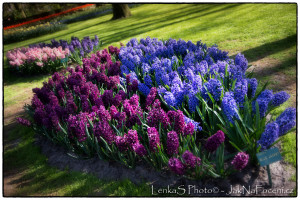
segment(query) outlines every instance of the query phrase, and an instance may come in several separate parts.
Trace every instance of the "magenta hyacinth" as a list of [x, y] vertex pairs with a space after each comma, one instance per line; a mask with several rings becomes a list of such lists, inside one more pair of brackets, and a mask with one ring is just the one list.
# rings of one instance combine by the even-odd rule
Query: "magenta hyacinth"
[[189, 122], [189, 123], [185, 125], [184, 131], [184, 135], [186, 136], [189, 135], [193, 135], [194, 131], [195, 128], [193, 123], [191, 122]]
[[213, 135], [208, 138], [206, 143], [205, 146], [205, 147], [208, 151], [213, 152], [224, 142], [225, 138], [225, 137], [224, 133], [220, 130], [218, 131]]
[[175, 131], [171, 131], [167, 134], [167, 138], [166, 142], [167, 146], [167, 151], [168, 155], [171, 155], [169, 156], [176, 154], [174, 155], [178, 154], [179, 141], [177, 133]]
[[168, 162], [168, 165], [171, 170], [172, 171], [177, 174], [180, 175], [184, 174], [185, 167], [184, 166], [184, 165], [179, 159], [175, 158], [170, 158]]
[[126, 140], [126, 135], [122, 136], [116, 136], [115, 142], [118, 149], [122, 152], [127, 151], [128, 149], [127, 143]]
[[142, 157], [148, 154], [147, 153], [147, 152], [145, 148], [142, 144], [138, 143], [135, 143], [132, 147], [135, 153], [140, 156]]
[[139, 143], [137, 131], [135, 130], [129, 130], [126, 137], [126, 140], [129, 146], [133, 146], [135, 143]]
[[195, 168], [197, 166], [201, 165], [201, 159], [198, 157], [194, 155], [189, 151], [187, 150], [183, 153], [182, 158], [184, 161], [186, 166], [191, 168]]
[[156, 95], [157, 95], [157, 91], [156, 87], [152, 87], [149, 94], [148, 95], [146, 99], [145, 107], [147, 108], [148, 106], [152, 106], [151, 105], [155, 99]]
[[244, 152], [239, 152], [234, 158], [232, 162], [231, 163], [234, 167], [237, 170], [241, 170], [246, 167], [247, 163], [248, 165], [249, 155]]
[[22, 118], [18, 117], [17, 120], [18, 123], [24, 126], [30, 127], [31, 126], [31, 122], [29, 120]]
[[157, 146], [160, 146], [160, 142], [159, 133], [157, 131], [155, 127], [149, 127], [147, 130], [148, 134], [149, 142], [150, 151], [152, 152], [156, 152], [157, 148]]

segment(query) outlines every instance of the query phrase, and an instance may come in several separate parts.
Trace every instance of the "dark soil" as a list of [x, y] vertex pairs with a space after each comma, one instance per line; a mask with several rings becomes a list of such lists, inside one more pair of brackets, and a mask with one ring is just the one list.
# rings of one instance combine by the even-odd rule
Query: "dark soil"
[[187, 196], [290, 196], [297, 183], [290, 180], [291, 176], [296, 172], [288, 164], [283, 161], [277, 162], [270, 165], [273, 185], [271, 188], [269, 185], [266, 167], [259, 167], [249, 166], [240, 172], [236, 172], [226, 179], [190, 180], [184, 177], [177, 176], [168, 171], [158, 172], [145, 165], [139, 165], [134, 169], [130, 169], [116, 162], [109, 162], [101, 160], [97, 157], [83, 160], [69, 156], [67, 150], [58, 145], [54, 144], [45, 138], [37, 134], [36, 139], [36, 144], [41, 147], [41, 152], [47, 156], [49, 165], [57, 168], [63, 170], [67, 168], [70, 170], [93, 174], [100, 179], [105, 180], [117, 180], [128, 179], [136, 184], [147, 183], [152, 190], [152, 194], [155, 195], [174, 196], [173, 192], [177, 192], [176, 196], [184, 195]]

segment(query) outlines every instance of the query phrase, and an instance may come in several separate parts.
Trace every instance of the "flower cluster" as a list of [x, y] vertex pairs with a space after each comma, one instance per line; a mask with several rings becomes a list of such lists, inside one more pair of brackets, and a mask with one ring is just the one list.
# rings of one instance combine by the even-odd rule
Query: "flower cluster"
[[248, 165], [249, 155], [244, 152], [239, 152], [234, 158], [232, 162], [231, 163], [234, 167], [237, 170], [241, 170], [246, 167], [247, 163]]
[[225, 78], [226, 72], [233, 80], [238, 79], [239, 81], [236, 87], [234, 97], [241, 107], [242, 106], [245, 93], [247, 93], [248, 83], [245, 77], [245, 73], [248, 63], [244, 56], [240, 54], [236, 56], [235, 60], [229, 59], [226, 52], [219, 50], [216, 46], [208, 47], [199, 41], [196, 45], [190, 41], [178, 40], [170, 39], [166, 41], [160, 41], [155, 38], [152, 39], [148, 37], [139, 41], [135, 39], [131, 39], [125, 47], [121, 47], [119, 56], [122, 63], [121, 70], [121, 75], [126, 74], [131, 74], [132, 78], [137, 80], [139, 85], [138, 87], [141, 93], [145, 95], [149, 94], [151, 86], [156, 86], [164, 100], [170, 107], [181, 108], [186, 96], [187, 100], [188, 110], [194, 113], [199, 102], [198, 98], [196, 97], [197, 93], [201, 93], [201, 95], [205, 100], [210, 101], [210, 95], [216, 101], [220, 101], [224, 89], [219, 78]]
[[220, 130], [218, 131], [213, 135], [208, 138], [206, 144], [205, 143], [205, 148], [210, 152], [214, 152], [225, 140], [225, 136], [223, 132]]
[[[62, 23], [56, 22], [52, 23], [48, 22], [46, 23], [42, 23], [34, 26], [24, 27], [17, 27], [10, 29], [5, 30], [3, 33], [3, 37], [4, 43], [11, 43], [16, 42], [23, 41], [27, 39], [37, 37], [41, 35], [47, 34], [59, 31], [67, 28], [67, 25]], [[4, 30], [6, 28], [5, 26]]]
[[38, 48], [40, 47], [28, 48], [24, 48], [24, 47], [8, 51], [6, 55], [7, 58], [11, 69], [17, 70], [17, 71], [34, 73], [45, 72], [51, 72], [56, 71], [58, 67], [62, 65], [61, 60], [68, 56], [69, 56], [70, 52], [68, 48], [67, 47], [64, 51], [61, 47], [55, 48], [57, 47], [52, 48], [48, 47]]
[[[138, 41], [133, 39], [120, 49], [111, 46], [107, 49], [90, 54], [98, 44], [98, 38], [92, 39], [86, 37], [81, 41], [73, 36], [71, 42], [52, 40], [52, 44], [39, 44], [43, 49], [50, 48], [56, 48], [62, 51], [69, 51], [75, 55], [80, 54], [80, 64], [68, 68], [64, 73], [54, 73], [48, 81], [44, 83], [42, 88], [33, 88], [34, 96], [28, 109], [33, 120], [18, 119], [19, 123], [33, 128], [42, 132], [60, 142], [66, 144], [69, 148], [82, 154], [91, 156], [97, 153], [101, 159], [112, 159], [132, 167], [137, 160], [143, 160], [160, 170], [167, 165], [175, 174], [202, 177], [206, 175], [223, 176], [227, 173], [224, 162], [221, 158], [228, 143], [239, 149], [243, 149], [248, 145], [247, 151], [256, 153], [260, 146], [262, 151], [268, 148], [281, 136], [287, 133], [296, 123], [296, 109], [288, 108], [274, 121], [270, 121], [265, 125], [266, 117], [271, 110], [288, 100], [290, 96], [285, 92], [279, 92], [275, 94], [270, 90], [258, 89], [257, 79], [246, 76], [248, 61], [242, 54], [238, 54], [234, 60], [229, 58], [226, 52], [220, 50], [215, 46], [209, 47], [198, 41], [196, 45], [188, 41], [170, 39], [166, 41], [148, 38]], [[245, 152], [239, 152], [231, 163], [236, 170], [242, 170], [247, 164], [250, 156]], [[259, 140], [253, 138], [258, 131], [256, 126], [260, 126], [260, 133], [264, 130]], [[248, 132], [247, 145], [241, 134]], [[257, 105], [261, 120], [257, 118]], [[225, 131], [229, 143], [225, 142]], [[258, 144], [250, 144], [253, 139]], [[31, 47], [35, 50], [40, 47]], [[88, 57], [82, 58], [87, 53]]]
[[69, 49], [72, 54], [75, 52], [78, 52], [80, 57], [83, 57], [88, 54], [92, 52], [95, 52], [99, 50], [99, 45], [101, 44], [97, 35], [96, 34], [94, 39], [90, 39], [90, 37], [88, 36], [84, 37], [80, 42], [79, 38], [75, 37], [71, 37], [71, 41], [69, 42], [65, 40], [61, 40], [57, 41], [54, 39], [51, 40], [51, 43], [41, 43], [29, 45], [30, 48], [37, 47], [41, 48], [45, 47], [56, 48], [62, 47], [64, 49]]

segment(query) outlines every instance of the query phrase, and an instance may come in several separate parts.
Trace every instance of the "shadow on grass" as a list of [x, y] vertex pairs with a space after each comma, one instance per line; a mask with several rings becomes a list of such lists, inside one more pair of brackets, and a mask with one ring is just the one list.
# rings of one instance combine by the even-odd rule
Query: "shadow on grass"
[[[142, 18], [146, 21], [135, 23], [117, 30], [116, 32], [105, 37], [100, 38], [106, 42], [104, 43], [110, 43], [117, 42], [126, 38], [130, 38], [156, 29], [160, 29], [169, 26], [176, 25], [174, 24], [185, 22], [195, 18], [199, 18], [199, 20], [203, 17], [212, 14], [239, 6], [238, 4], [226, 5], [218, 5], [220, 4], [212, 5], [198, 5], [194, 5], [193, 7], [189, 7], [182, 9], [180, 13], [173, 11], [169, 13], [174, 13], [166, 17], [153, 20], [154, 15], [160, 16], [164, 12], [155, 13], [155, 14], [145, 18]], [[214, 24], [206, 27], [205, 30], [207, 30], [223, 23], [220, 22], [219, 24], [214, 23]], [[90, 33], [91, 34], [97, 34], [98, 30]], [[107, 31], [107, 29], [102, 29], [103, 32]]]
[[[279, 81], [277, 82], [276, 83], [276, 91], [285, 90], [286, 90], [286, 87], [296, 83], [296, 78], [292, 70], [295, 70], [295, 74], [296, 72], [297, 58], [295, 57], [291, 57], [283, 62], [273, 66], [269, 67], [262, 68], [258, 68], [254, 73], [254, 77], [258, 79], [259, 80], [272, 81]], [[281, 73], [283, 73], [284, 76], [287, 76], [286, 81], [283, 81], [277, 80], [273, 78], [275, 74], [282, 75]], [[291, 73], [290, 75], [286, 75], [287, 72]]]
[[242, 52], [241, 53], [245, 55], [249, 62], [257, 61], [258, 60], [268, 56], [279, 52], [294, 46], [297, 45], [297, 34], [296, 34], [283, 38], [283, 39], [268, 43], [262, 45]]
[[4, 68], [3, 71], [3, 80], [4, 86], [15, 85], [13, 84], [24, 83], [30, 83], [34, 81], [39, 81], [44, 79], [49, 76], [50, 76], [50, 74], [38, 75], [25, 75], [15, 74], [11, 72], [8, 68]]

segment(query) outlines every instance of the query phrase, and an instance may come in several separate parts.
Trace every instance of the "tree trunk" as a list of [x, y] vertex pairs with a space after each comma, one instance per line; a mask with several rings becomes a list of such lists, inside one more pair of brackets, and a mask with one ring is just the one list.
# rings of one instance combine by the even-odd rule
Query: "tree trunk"
[[131, 14], [130, 10], [128, 6], [128, 4], [112, 4], [113, 10], [113, 19], [112, 17], [113, 21], [115, 19], [125, 18], [131, 16]]

